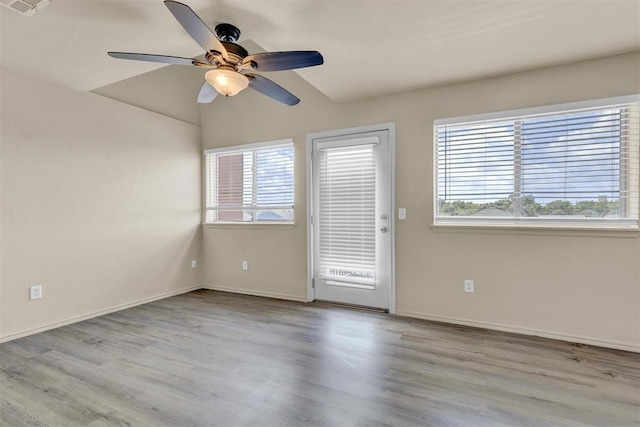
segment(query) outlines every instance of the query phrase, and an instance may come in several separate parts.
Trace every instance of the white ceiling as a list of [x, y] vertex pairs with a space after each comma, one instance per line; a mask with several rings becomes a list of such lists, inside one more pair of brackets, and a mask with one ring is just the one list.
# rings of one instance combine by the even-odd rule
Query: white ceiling
[[[300, 75], [333, 100], [346, 101], [406, 90], [521, 71], [640, 50], [640, 0], [332, 0], [185, 0], [212, 29], [219, 22], [231, 22], [242, 29], [241, 41], [250, 38], [268, 51], [291, 50], [318, 50], [325, 56], [325, 65], [299, 71]], [[33, 17], [27, 18], [0, 7], [1, 62], [4, 67], [80, 90], [92, 90], [158, 68], [155, 64], [111, 59], [105, 53], [110, 50], [194, 57], [202, 54], [200, 47], [189, 37], [160, 0], [55, 0]]]

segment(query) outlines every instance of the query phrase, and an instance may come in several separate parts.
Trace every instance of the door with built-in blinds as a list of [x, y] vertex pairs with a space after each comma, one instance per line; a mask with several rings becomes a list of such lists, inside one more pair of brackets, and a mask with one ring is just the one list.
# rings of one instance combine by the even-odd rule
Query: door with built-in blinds
[[328, 138], [312, 139], [313, 196], [311, 221], [313, 229], [313, 282], [315, 299], [388, 309], [390, 304], [391, 256], [390, 184], [389, 141], [388, 131], [374, 131]]

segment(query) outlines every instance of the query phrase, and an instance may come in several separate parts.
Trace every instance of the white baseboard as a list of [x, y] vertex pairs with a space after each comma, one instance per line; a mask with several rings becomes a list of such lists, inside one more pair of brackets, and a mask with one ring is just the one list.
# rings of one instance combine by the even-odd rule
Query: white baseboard
[[[570, 342], [575, 343], [579, 343], [596, 346], [640, 353], [640, 345], [610, 340], [606, 340], [576, 335], [560, 333], [536, 329], [489, 322], [483, 322], [466, 319], [435, 315], [429, 315], [416, 312], [397, 310], [396, 316], [415, 318], [453, 324], [463, 325], [468, 326], [514, 333], [532, 336], [536, 336]], [[304, 297], [268, 292], [209, 285], [203, 285], [203, 289], [257, 296], [302, 302], [308, 302]]]
[[198, 285], [173, 291], [166, 292], [161, 294], [108, 308], [103, 310], [72, 317], [67, 319], [28, 329], [0, 337], [0, 343], [7, 342], [16, 339], [53, 329], [93, 318], [118, 311], [166, 298], [197, 290], [203, 287]]
[[244, 289], [232, 288], [210, 285], [203, 285], [201, 288], [203, 289], [226, 292], [233, 293], [256, 296], [278, 299], [285, 300], [301, 302], [307, 302], [307, 299], [304, 297], [278, 293], [260, 291]]
[[483, 322], [466, 319], [445, 316], [424, 314], [415, 312], [398, 310], [396, 314], [400, 316], [422, 319], [446, 323], [461, 325], [481, 328], [541, 337], [565, 341], [628, 351], [640, 353], [640, 345], [636, 344], [588, 337], [577, 335], [567, 334], [548, 331], [489, 322]]
[[[286, 294], [208, 285], [198, 285], [164, 293], [132, 302], [115, 306], [105, 309], [32, 328], [0, 337], [0, 343], [6, 342], [67, 325], [107, 314], [166, 298], [200, 289], [204, 289], [256, 296], [301, 302], [307, 302], [306, 298]], [[622, 342], [561, 333], [489, 322], [484, 322], [438, 315], [431, 315], [415, 312], [398, 310], [396, 315], [400, 316], [474, 327], [548, 338], [571, 342], [579, 343], [640, 353], [640, 345]]]

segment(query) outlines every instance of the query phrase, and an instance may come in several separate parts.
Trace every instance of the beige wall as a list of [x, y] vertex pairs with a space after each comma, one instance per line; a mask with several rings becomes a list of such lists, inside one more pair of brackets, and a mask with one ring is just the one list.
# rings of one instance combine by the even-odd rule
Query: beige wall
[[[201, 109], [203, 148], [209, 148], [287, 138], [294, 138], [296, 161], [295, 228], [207, 227], [203, 230], [204, 283], [214, 288], [304, 300], [306, 296], [306, 190], [305, 141], [307, 133], [388, 122], [396, 122], [396, 205], [408, 209], [407, 221], [397, 221], [396, 268], [397, 310], [399, 314], [523, 332], [640, 351], [640, 241], [636, 234], [630, 238], [607, 234], [480, 232], [448, 232], [433, 230], [432, 125], [434, 119], [640, 93], [640, 54], [629, 54], [496, 78], [342, 104], [333, 103], [293, 73], [272, 73], [268, 75], [303, 99], [295, 108], [283, 106], [249, 90], [234, 98], [220, 99]], [[471, 295], [463, 293], [463, 279], [475, 279], [476, 293]], [[241, 260], [249, 260], [249, 271], [242, 272]]]
[[[200, 210], [200, 147], [198, 127], [92, 94], [78, 92], [2, 70], [2, 81], [0, 176], [1, 204], [0, 340], [5, 340], [77, 319], [194, 288], [200, 283], [199, 269], [191, 269], [191, 259], [201, 261]], [[28, 301], [28, 287], [34, 284], [43, 285], [43, 299]]]
[[[296, 158], [296, 227], [207, 227], [200, 236], [200, 132], [197, 127], [92, 94], [80, 93], [3, 70], [0, 144], [0, 341], [83, 317], [194, 288], [203, 283], [215, 288], [302, 300], [306, 299], [306, 195], [305, 138], [308, 133], [394, 121], [396, 125], [396, 204], [408, 209], [408, 220], [397, 222], [397, 310], [399, 314], [525, 332], [640, 351], [640, 239], [602, 234], [435, 231], [432, 227], [432, 123], [434, 119], [640, 92], [640, 54], [631, 54], [503, 77], [343, 104], [333, 103], [293, 73], [270, 73], [269, 77], [289, 88], [303, 100], [296, 108], [285, 107], [249, 90], [234, 98], [220, 99], [200, 110], [202, 146], [208, 148], [294, 137]], [[28, 286], [43, 284], [43, 300], [28, 301]], [[468, 278], [476, 281], [475, 295], [462, 293], [462, 281]], [[249, 260], [249, 271], [242, 272], [241, 260]], [[190, 259], [198, 259], [198, 269], [190, 269]], [[196, 122], [189, 113], [179, 119]]]
[[[186, 66], [170, 65], [93, 90], [92, 92], [132, 105], [199, 126], [199, 105], [196, 101], [200, 89], [204, 81], [204, 70], [194, 67]], [[117, 59], [112, 66], [117, 66]]]

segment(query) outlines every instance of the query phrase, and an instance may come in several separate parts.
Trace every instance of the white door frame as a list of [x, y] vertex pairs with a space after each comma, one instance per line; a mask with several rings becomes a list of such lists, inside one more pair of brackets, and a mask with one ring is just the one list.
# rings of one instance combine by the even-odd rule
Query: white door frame
[[313, 178], [314, 174], [312, 160], [313, 139], [346, 136], [368, 132], [387, 131], [389, 138], [389, 205], [390, 260], [389, 313], [394, 315], [396, 311], [395, 276], [395, 193], [395, 122], [329, 131], [308, 134], [306, 140], [307, 192], [307, 294], [307, 302], [315, 300], [315, 292], [313, 287], [314, 259], [314, 251], [313, 230], [311, 219], [313, 212]]

